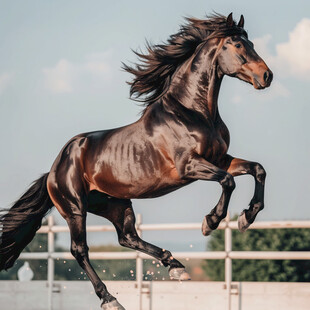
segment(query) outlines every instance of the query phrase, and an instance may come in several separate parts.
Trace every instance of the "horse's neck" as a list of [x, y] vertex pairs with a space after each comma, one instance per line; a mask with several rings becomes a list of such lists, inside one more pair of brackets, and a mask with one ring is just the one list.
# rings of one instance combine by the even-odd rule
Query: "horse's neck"
[[222, 76], [218, 76], [217, 67], [212, 58], [211, 53], [201, 51], [196, 55], [194, 55], [180, 67], [173, 77], [168, 91], [165, 96], [167, 102], [169, 102], [169, 98], [172, 98], [180, 104], [204, 116], [209, 121], [215, 121], [218, 116], [218, 96], [221, 84]]

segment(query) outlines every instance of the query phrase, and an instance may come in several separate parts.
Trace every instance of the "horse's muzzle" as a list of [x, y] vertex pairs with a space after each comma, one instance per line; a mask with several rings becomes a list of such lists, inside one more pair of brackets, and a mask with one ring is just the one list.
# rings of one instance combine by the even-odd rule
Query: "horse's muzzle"
[[270, 86], [271, 83], [273, 79], [273, 75], [272, 71], [268, 69], [260, 76], [259, 76], [255, 74], [253, 77], [252, 83], [255, 89], [263, 89]]

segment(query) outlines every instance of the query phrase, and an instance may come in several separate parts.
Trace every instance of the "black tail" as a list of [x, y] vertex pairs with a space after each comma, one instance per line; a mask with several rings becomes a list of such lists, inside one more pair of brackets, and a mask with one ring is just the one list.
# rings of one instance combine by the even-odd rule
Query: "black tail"
[[34, 237], [37, 230], [41, 227], [41, 223], [43, 218], [53, 205], [48, 193], [46, 184], [48, 173], [45, 173], [42, 177], [35, 181], [25, 194], [9, 209], [1, 210], [1, 213], [5, 213], [0, 216], [0, 271], [12, 267], [14, 263], [19, 256], [21, 252], [30, 242]]

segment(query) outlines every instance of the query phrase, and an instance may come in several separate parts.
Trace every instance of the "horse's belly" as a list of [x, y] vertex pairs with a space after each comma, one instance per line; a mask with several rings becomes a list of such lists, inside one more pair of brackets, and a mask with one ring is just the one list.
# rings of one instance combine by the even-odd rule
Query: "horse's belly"
[[164, 195], [181, 187], [188, 183], [187, 181], [181, 180], [175, 168], [154, 170], [153, 173], [140, 171], [136, 166], [135, 171], [106, 168], [100, 174], [94, 177], [93, 182], [90, 182], [90, 190], [98, 190], [114, 197], [126, 199], [141, 198], [151, 198]]

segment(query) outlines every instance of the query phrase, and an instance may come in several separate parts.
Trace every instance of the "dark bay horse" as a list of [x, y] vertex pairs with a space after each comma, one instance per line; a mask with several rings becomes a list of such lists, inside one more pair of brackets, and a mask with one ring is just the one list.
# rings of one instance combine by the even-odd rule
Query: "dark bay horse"
[[146, 104], [142, 117], [136, 122], [125, 127], [76, 135], [66, 144], [56, 159], [50, 171], [34, 182], [28, 191], [8, 210], [1, 217], [0, 270], [10, 268], [26, 245], [31, 241], [40, 225], [44, 216], [54, 205], [67, 222], [71, 233], [71, 252], [90, 279], [98, 296], [102, 301], [102, 309], [124, 309], [108, 291], [90, 264], [86, 239], [86, 212], [105, 217], [113, 223], [117, 231], [119, 243], [123, 246], [149, 254], [169, 267], [169, 273], [172, 278], [184, 280], [190, 279], [183, 266], [169, 251], [159, 248], [140, 239], [135, 228], [135, 217], [131, 202], [132, 198], [151, 198], [161, 196], [197, 180], [218, 181], [222, 187], [222, 193], [218, 203], [203, 220], [202, 233], [208, 236], [226, 215], [230, 197], [235, 187], [234, 176], [250, 174], [255, 178], [255, 192], [248, 209], [244, 210], [239, 218], [239, 229], [244, 232], [254, 220], [257, 214], [264, 206], [264, 184], [266, 173], [259, 163], [236, 158], [227, 153], [229, 145], [229, 132], [220, 116], [218, 108], [218, 95], [224, 74], [252, 84], [257, 89], [263, 89], [271, 84], [273, 75], [265, 63], [257, 54], [244, 29], [244, 19], [242, 15], [237, 25], [230, 14], [227, 18], [221, 15], [215, 15], [203, 20], [190, 18], [179, 32], [171, 36], [166, 44], [149, 46], [146, 54], [138, 54], [143, 63], [132, 68], [124, 65], [125, 70], [135, 75], [131, 85], [131, 95]]

